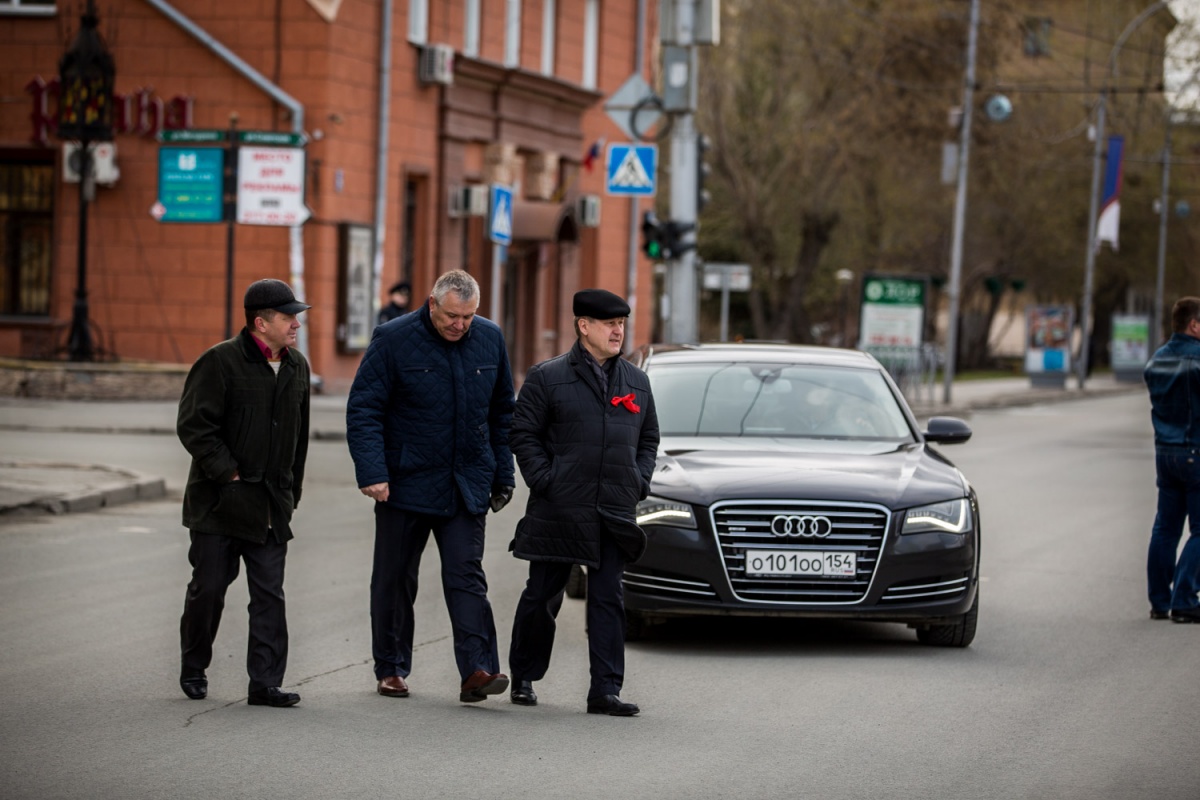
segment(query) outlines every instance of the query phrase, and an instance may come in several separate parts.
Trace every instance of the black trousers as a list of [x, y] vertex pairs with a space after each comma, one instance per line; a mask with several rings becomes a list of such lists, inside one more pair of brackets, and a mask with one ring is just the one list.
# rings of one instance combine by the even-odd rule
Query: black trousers
[[[623, 684], [624, 666], [625, 620], [621, 579], [624, 568], [624, 556], [614, 541], [605, 536], [602, 540], [599, 569], [588, 568], [587, 624], [591, 681], [588, 696], [589, 700], [608, 695], [619, 695]], [[515, 613], [509, 660], [513, 680], [537, 681], [543, 678], [549, 667], [556, 629], [556, 617], [561, 607], [572, 565], [568, 563], [532, 561], [529, 567], [529, 577]]]
[[456, 663], [462, 680], [481, 669], [491, 673], [499, 672], [498, 648], [493, 614], [487, 595], [486, 577], [482, 566], [485, 538], [485, 514], [477, 515], [461, 510], [454, 517], [437, 517], [398, 509], [383, 503], [375, 503], [376, 533], [370, 593], [373, 656], [376, 679], [398, 675], [406, 678], [412, 670], [414, 624], [413, 607], [417, 595], [420, 560], [431, 532], [434, 536], [440, 555], [443, 592], [451, 623]]
[[230, 537], [192, 531], [189, 558], [193, 571], [187, 590], [181, 624], [182, 676], [202, 674], [212, 662], [212, 648], [223, 612], [226, 590], [239, 574], [239, 562], [244, 560], [249, 591], [249, 636], [247, 652], [247, 668], [250, 692], [281, 685], [286, 668], [288, 641], [283, 584], [287, 544], [276, 542], [271, 538], [262, 545]]

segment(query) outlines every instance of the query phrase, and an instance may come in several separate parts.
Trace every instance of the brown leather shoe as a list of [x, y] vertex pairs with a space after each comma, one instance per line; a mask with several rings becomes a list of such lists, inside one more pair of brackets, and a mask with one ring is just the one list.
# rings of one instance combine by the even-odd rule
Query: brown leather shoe
[[488, 695], [500, 694], [507, 690], [509, 683], [508, 677], [501, 673], [492, 674], [482, 670], [477, 670], [464, 681], [461, 688], [460, 697], [460, 702], [478, 702], [486, 699]]
[[377, 690], [380, 695], [399, 698], [409, 696], [409, 689], [403, 677], [399, 676], [389, 676], [378, 681]]

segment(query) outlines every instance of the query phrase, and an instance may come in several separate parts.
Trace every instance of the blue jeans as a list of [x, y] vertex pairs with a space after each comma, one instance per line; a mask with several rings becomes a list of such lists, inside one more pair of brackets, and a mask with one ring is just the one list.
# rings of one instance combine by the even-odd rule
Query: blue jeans
[[[1154, 611], [1192, 609], [1200, 605], [1197, 595], [1200, 590], [1200, 450], [1180, 449], [1172, 451], [1157, 451], [1156, 456], [1158, 498], [1157, 513], [1149, 545], [1147, 574], [1149, 600]], [[1177, 561], [1176, 556], [1186, 518], [1189, 526], [1190, 535]]]

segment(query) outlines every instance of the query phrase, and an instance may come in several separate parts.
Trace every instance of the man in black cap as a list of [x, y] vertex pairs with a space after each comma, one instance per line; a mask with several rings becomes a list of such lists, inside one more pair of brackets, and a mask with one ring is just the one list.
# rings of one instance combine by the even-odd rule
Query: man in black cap
[[287, 542], [293, 537], [289, 522], [300, 498], [308, 443], [310, 372], [306, 359], [295, 347], [299, 313], [311, 307], [297, 300], [287, 283], [271, 279], [251, 283], [244, 296], [246, 325], [236, 337], [215, 345], [199, 357], [188, 374], [179, 406], [176, 432], [192, 459], [183, 502], [183, 523], [191, 532], [189, 559], [193, 569], [181, 622], [181, 688], [191, 700], [207, 697], [207, 672], [228, 586], [238, 576], [240, 560], [245, 562], [250, 599], [247, 668], [249, 675], [248, 704], [284, 707], [298, 704], [300, 695], [280, 690], [286, 666], [288, 643], [283, 584]]
[[621, 581], [624, 565], [642, 556], [646, 537], [635, 521], [635, 505], [647, 496], [660, 437], [655, 406], [646, 374], [620, 357], [629, 305], [619, 296], [599, 288], [576, 292], [573, 303], [577, 341], [568, 353], [538, 364], [529, 371], [517, 401], [510, 438], [511, 447], [530, 492], [525, 515], [518, 524], [511, 548], [516, 556], [530, 561], [528, 581], [516, 610], [509, 658], [512, 681], [511, 702], [532, 707], [538, 700], [531, 684], [545, 676], [550, 660], [558, 614], [573, 563], [588, 567], [587, 623], [591, 680], [587, 701], [587, 713], [633, 717], [640, 709], [619, 699], [623, 682], [625, 621]]
[[393, 285], [389, 290], [390, 302], [379, 311], [378, 318], [378, 324], [383, 324], [408, 312], [411, 288], [408, 282], [401, 281]]

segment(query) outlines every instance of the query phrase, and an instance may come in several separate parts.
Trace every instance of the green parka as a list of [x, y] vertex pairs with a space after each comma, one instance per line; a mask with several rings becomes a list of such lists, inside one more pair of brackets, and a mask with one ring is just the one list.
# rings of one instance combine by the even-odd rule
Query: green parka
[[277, 375], [252, 337], [245, 328], [238, 336], [213, 346], [198, 359], [188, 374], [179, 406], [176, 432], [192, 460], [183, 503], [183, 525], [192, 530], [265, 543], [269, 526], [274, 528], [278, 541], [291, 540], [290, 518], [299, 501], [307, 452], [309, 426], [310, 372], [306, 359], [294, 348], [289, 348]]

